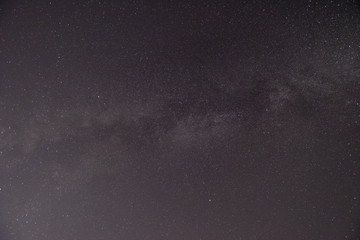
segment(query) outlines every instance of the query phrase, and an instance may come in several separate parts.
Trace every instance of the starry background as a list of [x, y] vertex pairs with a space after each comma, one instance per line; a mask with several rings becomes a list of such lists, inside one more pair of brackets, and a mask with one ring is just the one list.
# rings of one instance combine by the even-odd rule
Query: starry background
[[67, 239], [148, 240], [168, 239], [177, 240], [291, 240], [321, 240], [360, 239], [360, 5], [355, 1], [115, 1], [11, 1], [0, 2], [0, 240], [63, 240]]

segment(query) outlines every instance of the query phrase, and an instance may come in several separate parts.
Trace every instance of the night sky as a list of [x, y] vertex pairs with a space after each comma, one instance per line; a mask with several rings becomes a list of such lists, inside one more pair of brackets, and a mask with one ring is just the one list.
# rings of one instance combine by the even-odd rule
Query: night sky
[[360, 4], [355, 1], [269, 1], [265, 0], [249, 1], [136, 1], [13, 1], [0, 2], [0, 240], [347, 240], [358, 240], [360, 236]]

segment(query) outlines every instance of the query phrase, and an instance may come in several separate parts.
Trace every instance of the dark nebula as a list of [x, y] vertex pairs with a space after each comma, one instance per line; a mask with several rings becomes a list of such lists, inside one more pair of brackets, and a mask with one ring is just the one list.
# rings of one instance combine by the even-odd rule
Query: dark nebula
[[360, 236], [360, 6], [356, 1], [317, 0], [301, 1], [174, 1], [47, 1], [13, 0], [0, 2], [0, 240], [274, 240], [357, 240]]

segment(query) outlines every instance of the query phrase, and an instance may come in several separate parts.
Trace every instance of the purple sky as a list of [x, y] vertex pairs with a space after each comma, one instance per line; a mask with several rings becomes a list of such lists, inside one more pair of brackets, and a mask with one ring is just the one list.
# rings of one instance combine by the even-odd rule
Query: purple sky
[[174, 1], [13, 1], [0, 2], [0, 240], [268, 240], [357, 240], [360, 234], [360, 5], [353, 1]]

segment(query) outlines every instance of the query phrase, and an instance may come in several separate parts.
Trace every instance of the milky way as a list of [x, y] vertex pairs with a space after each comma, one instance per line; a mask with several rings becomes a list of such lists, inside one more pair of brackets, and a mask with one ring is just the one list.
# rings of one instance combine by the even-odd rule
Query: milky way
[[67, 239], [90, 240], [100, 239], [115, 240], [185, 240], [306, 240], [359, 239], [360, 230], [360, 7], [356, 1], [96, 1], [16, 1], [1, 1], [0, 10], [0, 240], [56, 240]]

